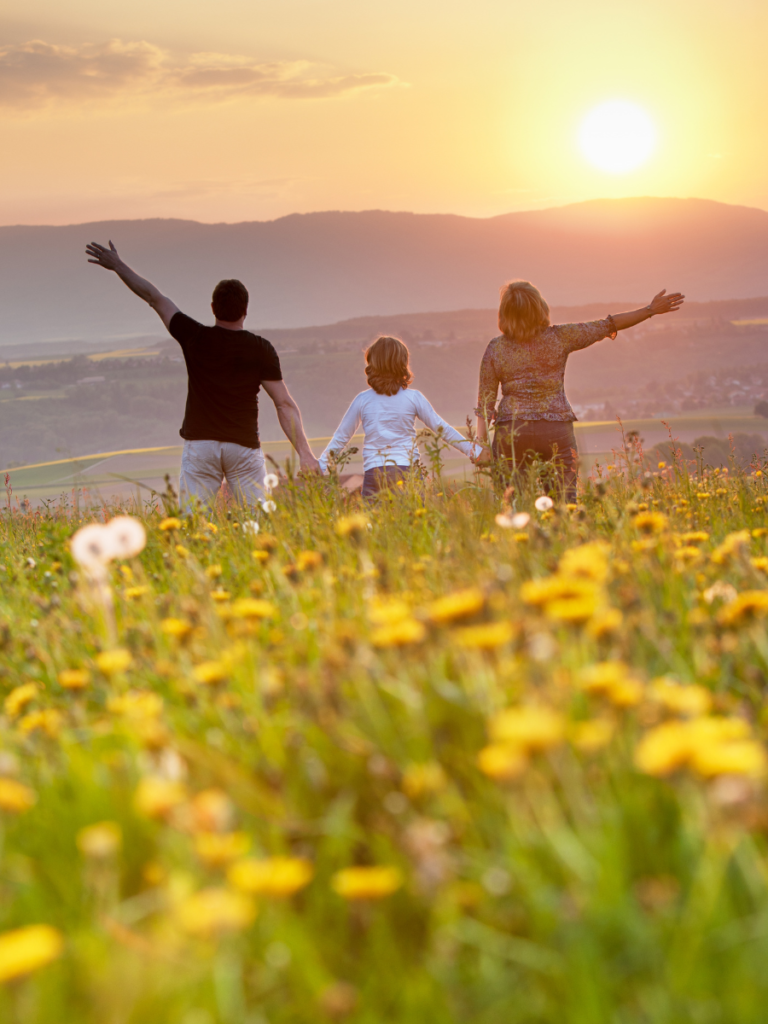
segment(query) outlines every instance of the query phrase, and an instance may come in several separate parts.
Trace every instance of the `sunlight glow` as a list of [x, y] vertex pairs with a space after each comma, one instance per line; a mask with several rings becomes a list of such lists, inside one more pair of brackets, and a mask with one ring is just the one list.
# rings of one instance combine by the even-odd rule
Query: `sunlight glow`
[[588, 161], [600, 170], [615, 174], [626, 173], [645, 163], [654, 151], [656, 144], [656, 132], [655, 125], [645, 110], [628, 101], [614, 100], [602, 104], [591, 111], [583, 121], [579, 135], [581, 149]]

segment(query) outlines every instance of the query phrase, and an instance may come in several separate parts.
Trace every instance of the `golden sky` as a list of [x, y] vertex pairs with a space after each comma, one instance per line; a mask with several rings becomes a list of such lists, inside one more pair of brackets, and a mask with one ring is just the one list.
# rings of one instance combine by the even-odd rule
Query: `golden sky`
[[[606, 196], [639, 195], [694, 196], [768, 208], [768, 65], [763, 48], [768, 35], [767, 0], [477, 0], [134, 0], [119, 4], [105, 0], [27, 0], [11, 18], [0, 18], [1, 223], [61, 224], [110, 218], [181, 217], [213, 222], [270, 219], [294, 212], [377, 208], [485, 216]], [[656, 151], [643, 167], [618, 175], [598, 170], [585, 160], [578, 143], [580, 123], [594, 106], [619, 98], [647, 110], [659, 133]]]

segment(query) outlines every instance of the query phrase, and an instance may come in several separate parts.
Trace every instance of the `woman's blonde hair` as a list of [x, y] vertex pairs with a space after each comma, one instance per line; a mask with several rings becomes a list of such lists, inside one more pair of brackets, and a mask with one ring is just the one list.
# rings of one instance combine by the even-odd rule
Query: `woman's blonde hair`
[[510, 339], [525, 341], [530, 339], [550, 325], [550, 312], [549, 307], [536, 287], [526, 280], [513, 280], [500, 288], [500, 302], [498, 318], [498, 326], [503, 335]]
[[409, 350], [401, 339], [382, 335], [366, 349], [366, 374], [370, 387], [379, 394], [394, 396], [401, 388], [407, 388], [413, 378], [409, 365]]

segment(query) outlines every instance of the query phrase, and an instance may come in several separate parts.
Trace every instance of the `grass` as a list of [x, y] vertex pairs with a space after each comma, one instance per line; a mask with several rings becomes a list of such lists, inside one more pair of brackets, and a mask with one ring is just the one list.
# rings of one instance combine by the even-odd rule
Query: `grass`
[[[280, 481], [273, 512], [232, 508], [179, 521], [172, 505], [129, 509], [147, 528], [146, 548], [109, 568], [108, 588], [90, 583], [73, 559], [68, 540], [87, 519], [68, 510], [8, 511], [0, 523], [0, 699], [0, 1019], [11, 1024], [267, 1024], [302, 1022], [538, 1024], [755, 1024], [763, 1019], [768, 941], [765, 684], [768, 677], [765, 476], [674, 466], [645, 474], [630, 451], [611, 473], [588, 480], [578, 506], [536, 510], [537, 484], [503, 495], [480, 483], [448, 484], [438, 476], [366, 507], [332, 481]], [[40, 924], [54, 931], [18, 932]]]

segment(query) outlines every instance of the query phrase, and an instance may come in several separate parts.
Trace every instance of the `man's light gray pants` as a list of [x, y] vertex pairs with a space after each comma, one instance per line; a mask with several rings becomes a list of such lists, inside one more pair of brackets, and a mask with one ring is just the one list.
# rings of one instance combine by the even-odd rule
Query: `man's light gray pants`
[[254, 504], [264, 499], [263, 483], [266, 473], [264, 456], [261, 448], [253, 449], [233, 443], [210, 440], [188, 440], [184, 443], [180, 474], [180, 496], [182, 507], [188, 507], [192, 498], [209, 507], [214, 504], [223, 478], [227, 482], [236, 500], [246, 504]]

